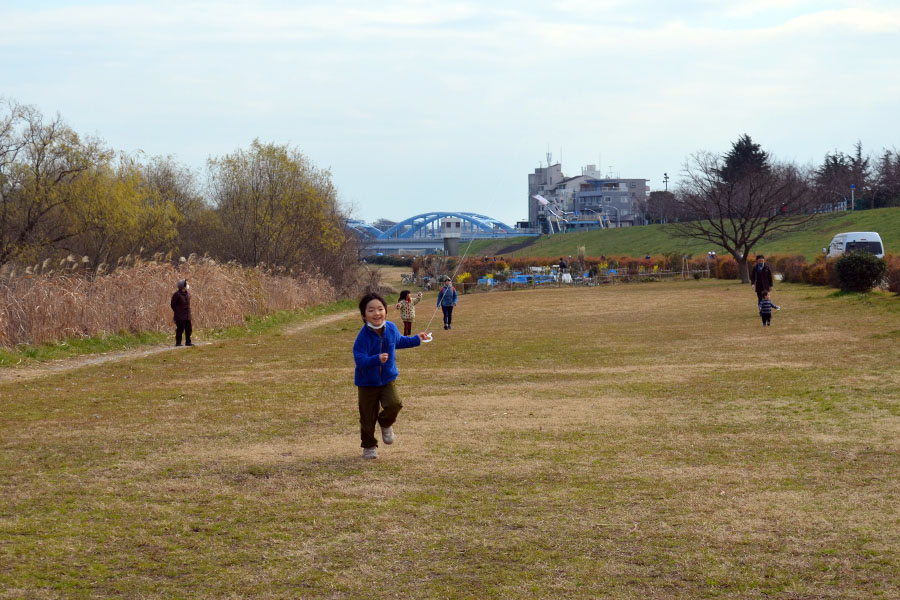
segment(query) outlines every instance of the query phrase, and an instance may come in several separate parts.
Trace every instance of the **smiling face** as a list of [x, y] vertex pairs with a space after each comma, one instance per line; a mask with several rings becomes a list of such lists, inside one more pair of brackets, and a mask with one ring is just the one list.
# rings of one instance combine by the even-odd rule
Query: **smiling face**
[[383, 325], [386, 319], [386, 306], [382, 302], [377, 299], [371, 299], [365, 307], [364, 317], [367, 322], [374, 327], [379, 328]]

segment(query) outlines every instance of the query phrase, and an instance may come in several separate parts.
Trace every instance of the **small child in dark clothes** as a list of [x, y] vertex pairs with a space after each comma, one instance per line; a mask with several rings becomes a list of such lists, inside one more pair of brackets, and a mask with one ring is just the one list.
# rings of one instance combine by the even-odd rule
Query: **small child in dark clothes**
[[761, 317], [763, 326], [771, 326], [772, 310], [780, 310], [779, 306], [773, 304], [769, 298], [769, 292], [764, 292], [758, 305], [760, 317]]

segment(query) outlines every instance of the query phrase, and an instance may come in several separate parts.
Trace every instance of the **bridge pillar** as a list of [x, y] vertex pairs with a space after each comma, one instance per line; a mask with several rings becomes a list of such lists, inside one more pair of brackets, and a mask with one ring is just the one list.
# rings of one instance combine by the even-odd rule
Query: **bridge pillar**
[[459, 240], [461, 236], [461, 227], [462, 219], [454, 217], [445, 217], [440, 220], [440, 231], [444, 246], [444, 252], [445, 256], [459, 256]]

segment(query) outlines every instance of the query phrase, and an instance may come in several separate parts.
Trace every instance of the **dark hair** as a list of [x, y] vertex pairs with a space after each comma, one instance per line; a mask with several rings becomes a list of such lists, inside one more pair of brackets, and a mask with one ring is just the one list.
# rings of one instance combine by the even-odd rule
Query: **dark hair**
[[400, 295], [398, 299], [398, 302], [402, 301], [407, 298], [410, 294], [410, 290], [404, 290], [400, 292]]
[[763, 256], [765, 255], [759, 254], [757, 255], [756, 256], [756, 260], [762, 259], [766, 258]]
[[367, 306], [372, 300], [376, 300], [380, 301], [387, 311], [387, 304], [384, 298], [380, 294], [373, 292], [371, 292], [364, 295], [360, 301], [359, 306], [360, 313], [365, 321], [365, 311]]

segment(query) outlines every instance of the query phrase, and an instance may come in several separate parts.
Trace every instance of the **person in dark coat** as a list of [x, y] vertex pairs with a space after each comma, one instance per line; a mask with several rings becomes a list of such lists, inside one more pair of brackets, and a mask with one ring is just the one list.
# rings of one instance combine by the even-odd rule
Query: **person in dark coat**
[[189, 286], [186, 280], [179, 280], [177, 284], [177, 290], [173, 295], [170, 304], [174, 314], [174, 321], [176, 325], [175, 346], [181, 346], [182, 334], [184, 334], [185, 340], [185, 346], [192, 346], [191, 337], [192, 331]]
[[770, 267], [766, 264], [764, 255], [756, 255], [756, 264], [750, 272], [750, 283], [754, 288], [757, 294], [758, 302], [761, 302], [764, 294], [772, 289], [774, 284], [773, 276]]

